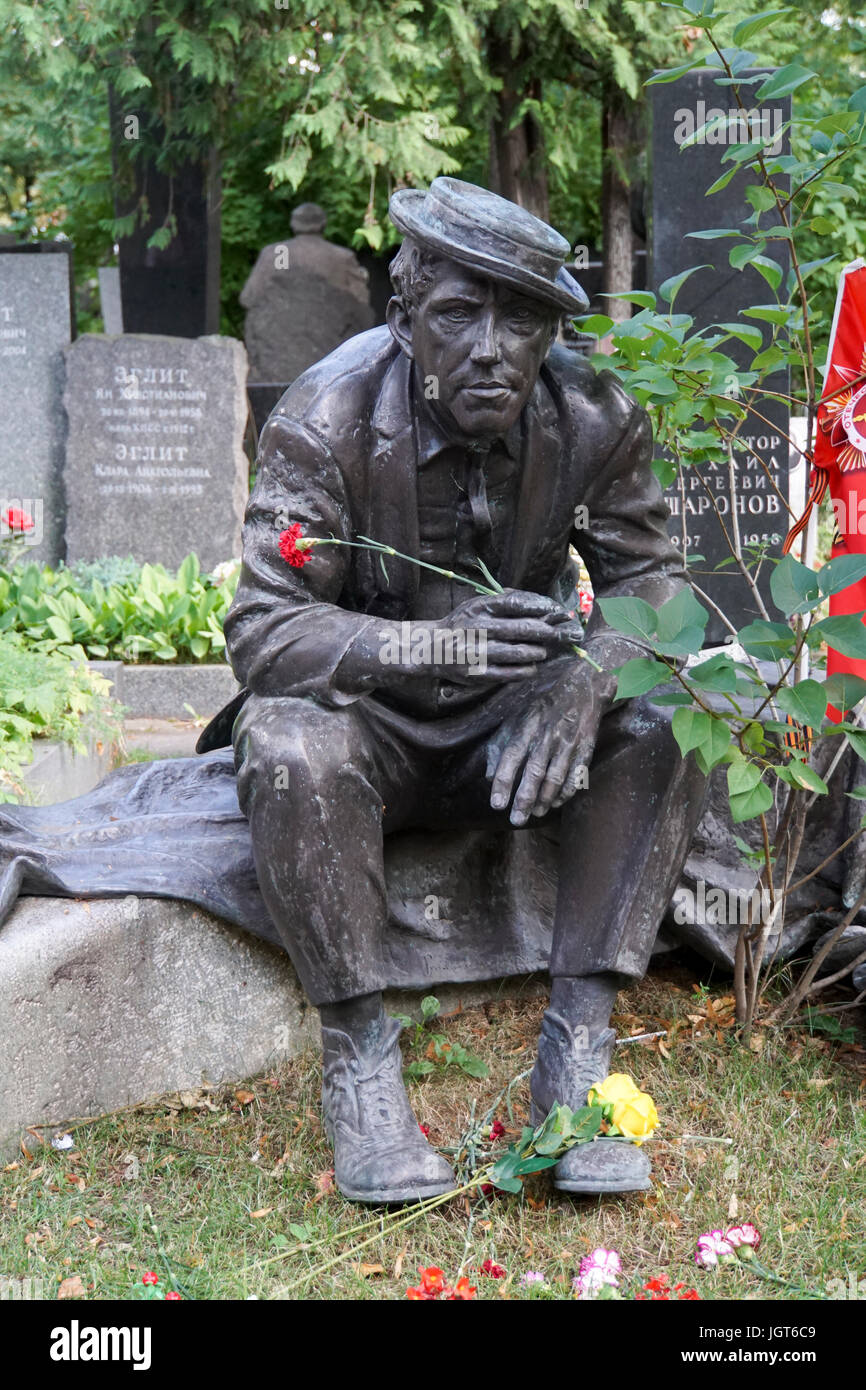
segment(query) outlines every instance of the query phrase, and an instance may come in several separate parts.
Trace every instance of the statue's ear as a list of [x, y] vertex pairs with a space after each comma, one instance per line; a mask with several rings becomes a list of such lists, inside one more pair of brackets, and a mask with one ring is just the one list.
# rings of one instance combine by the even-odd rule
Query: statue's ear
[[412, 322], [411, 317], [402, 300], [394, 295], [389, 301], [386, 311], [386, 322], [393, 337], [409, 360], [414, 360], [414, 354], [412, 338]]

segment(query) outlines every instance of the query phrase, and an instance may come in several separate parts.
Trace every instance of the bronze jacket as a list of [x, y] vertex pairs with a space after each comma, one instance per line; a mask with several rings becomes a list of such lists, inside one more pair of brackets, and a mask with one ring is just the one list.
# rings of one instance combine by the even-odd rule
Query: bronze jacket
[[[350, 703], [364, 693], [342, 688], [336, 673], [341, 659], [363, 625], [380, 618], [411, 618], [418, 567], [389, 557], [386, 572], [373, 552], [333, 545], [317, 547], [304, 568], [292, 568], [279, 556], [278, 535], [296, 521], [307, 535], [353, 540], [364, 534], [410, 555], [418, 553], [417, 460], [409, 362], [384, 326], [353, 337], [291, 385], [262, 431], [256, 484], [249, 500], [243, 536], [243, 566], [237, 593], [224, 625], [231, 664], [241, 685], [263, 696], [310, 696], [331, 707]], [[666, 535], [668, 511], [650, 464], [652, 442], [649, 418], [608, 372], [596, 373], [579, 354], [554, 346], [524, 411], [521, 477], [509, 549], [496, 576], [502, 585], [552, 595], [568, 566], [568, 543], [574, 543], [588, 568], [596, 597], [635, 594], [658, 606], [686, 584], [680, 556]], [[643, 652], [639, 641], [614, 634], [605, 624], [596, 602], [584, 646], [607, 668]], [[581, 503], [588, 509], [587, 529], [575, 530], [575, 510]]]

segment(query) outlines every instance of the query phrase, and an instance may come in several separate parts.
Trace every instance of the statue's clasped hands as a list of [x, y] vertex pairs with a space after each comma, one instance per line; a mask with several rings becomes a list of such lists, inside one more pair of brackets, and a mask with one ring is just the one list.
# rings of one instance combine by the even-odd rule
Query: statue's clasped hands
[[[525, 826], [532, 816], [539, 817], [569, 801], [579, 787], [593, 752], [603, 709], [601, 688], [592, 667], [576, 658], [568, 663], [561, 675], [535, 692], [527, 705], [505, 720], [489, 744], [486, 776], [492, 781], [490, 802], [493, 809], [505, 809], [513, 798], [510, 820], [516, 826]], [[550, 658], [566, 654], [573, 646], [573, 634], [569, 631], [570, 614], [551, 599], [533, 593], [512, 590], [490, 597], [472, 597], [456, 608], [446, 621], [450, 627], [485, 625], [487, 630], [487, 678], [503, 681], [533, 677]]]

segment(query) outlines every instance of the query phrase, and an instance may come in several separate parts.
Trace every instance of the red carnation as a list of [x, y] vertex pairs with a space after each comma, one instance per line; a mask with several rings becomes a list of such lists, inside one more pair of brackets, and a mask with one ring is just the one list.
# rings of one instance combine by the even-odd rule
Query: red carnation
[[484, 1261], [480, 1267], [480, 1273], [494, 1279], [500, 1279], [505, 1277], [507, 1272], [504, 1267], [488, 1258]]
[[177, 1291], [170, 1291], [165, 1294], [165, 1301], [182, 1301], [182, 1296]]
[[152, 1271], [148, 1271], [142, 1277], [142, 1283], [146, 1286], [155, 1286], [158, 1282], [158, 1277], [156, 1273]]
[[505, 1126], [497, 1119], [493, 1121], [491, 1126], [490, 1137], [491, 1142], [495, 1142], [505, 1135], [506, 1131]]
[[3, 514], [3, 521], [8, 530], [21, 533], [33, 529], [35, 524], [33, 518], [26, 512], [16, 507], [8, 507]]
[[299, 547], [298, 542], [302, 535], [302, 527], [300, 523], [293, 523], [289, 528], [281, 533], [279, 537], [279, 552], [283, 559], [292, 567], [301, 568], [312, 558], [309, 540], [303, 547]]

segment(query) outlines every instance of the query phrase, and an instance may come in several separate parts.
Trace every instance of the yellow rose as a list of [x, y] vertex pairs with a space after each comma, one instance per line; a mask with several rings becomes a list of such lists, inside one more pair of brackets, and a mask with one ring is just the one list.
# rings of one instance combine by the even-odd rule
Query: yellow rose
[[636, 1090], [636, 1095], [615, 1102], [613, 1110], [613, 1123], [623, 1135], [640, 1143], [646, 1138], [650, 1137], [659, 1123], [659, 1119], [655, 1104], [648, 1094]]
[[598, 1103], [603, 1105], [627, 1101], [642, 1094], [631, 1078], [627, 1074], [617, 1073], [608, 1076], [603, 1082], [597, 1083], [590, 1089], [588, 1097], [588, 1104]]

